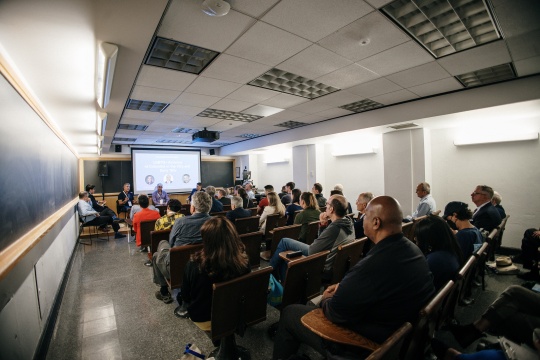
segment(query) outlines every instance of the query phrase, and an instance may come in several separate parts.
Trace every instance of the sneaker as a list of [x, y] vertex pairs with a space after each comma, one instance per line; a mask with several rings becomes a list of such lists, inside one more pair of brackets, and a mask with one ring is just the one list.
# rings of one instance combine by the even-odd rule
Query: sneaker
[[124, 238], [127, 236], [119, 232], [116, 232], [115, 235], [115, 239], [119, 239]]
[[162, 301], [166, 304], [172, 303], [173, 301], [172, 297], [171, 297], [170, 293], [168, 293], [165, 295], [161, 294], [160, 290], [156, 291], [155, 296], [157, 299]]
[[145, 262], [144, 265], [150, 267], [152, 266], [152, 262], [153, 261], [149, 260]]
[[145, 246], [141, 246], [139, 250], [138, 251], [138, 252], [143, 253], [147, 253], [148, 251], [147, 247]]
[[189, 318], [189, 314], [187, 309], [183, 308], [181, 305], [174, 310], [174, 314], [176, 317], [183, 318]]

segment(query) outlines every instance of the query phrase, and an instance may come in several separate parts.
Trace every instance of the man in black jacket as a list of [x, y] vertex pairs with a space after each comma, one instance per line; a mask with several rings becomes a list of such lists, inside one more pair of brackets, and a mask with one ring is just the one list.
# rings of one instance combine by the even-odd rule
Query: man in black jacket
[[95, 193], [95, 185], [91, 184], [87, 184], [86, 186], [86, 190], [88, 193], [89, 199], [91, 200], [92, 204], [92, 208], [100, 213], [101, 216], [108, 216], [112, 218], [114, 220], [119, 220], [119, 219], [114, 211], [106, 206], [105, 205], [106, 202], [102, 202], [102, 204], [99, 204], [99, 203], [95, 198], [93, 194]]
[[471, 198], [473, 202], [477, 207], [473, 214], [471, 222], [476, 228], [485, 230], [490, 232], [499, 225], [502, 221], [499, 211], [495, 208], [491, 202], [494, 192], [492, 188], [486, 185], [478, 185], [475, 190], [471, 194]]

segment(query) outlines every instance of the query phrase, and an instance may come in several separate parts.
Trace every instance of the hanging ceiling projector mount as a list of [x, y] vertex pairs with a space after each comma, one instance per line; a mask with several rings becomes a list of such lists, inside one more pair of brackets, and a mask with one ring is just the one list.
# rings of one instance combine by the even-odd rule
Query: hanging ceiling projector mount
[[230, 4], [225, 1], [221, 0], [204, 0], [201, 6], [202, 11], [208, 15], [217, 17], [226, 15], [229, 12], [230, 8]]

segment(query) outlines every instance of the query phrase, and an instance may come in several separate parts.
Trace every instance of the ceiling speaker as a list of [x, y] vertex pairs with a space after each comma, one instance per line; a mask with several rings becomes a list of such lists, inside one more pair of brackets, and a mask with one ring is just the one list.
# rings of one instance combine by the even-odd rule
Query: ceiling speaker
[[217, 17], [226, 15], [229, 12], [230, 8], [230, 4], [222, 0], [206, 0], [202, 3], [201, 7], [203, 12], [210, 16], [215, 16]]

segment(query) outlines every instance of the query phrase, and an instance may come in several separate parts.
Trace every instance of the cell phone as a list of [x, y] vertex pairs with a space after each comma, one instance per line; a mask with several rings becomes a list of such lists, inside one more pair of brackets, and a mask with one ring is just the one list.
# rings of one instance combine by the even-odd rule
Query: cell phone
[[286, 257], [289, 258], [293, 258], [298, 257], [302, 255], [302, 251], [300, 250], [292, 252], [286, 254]]

